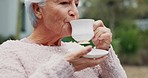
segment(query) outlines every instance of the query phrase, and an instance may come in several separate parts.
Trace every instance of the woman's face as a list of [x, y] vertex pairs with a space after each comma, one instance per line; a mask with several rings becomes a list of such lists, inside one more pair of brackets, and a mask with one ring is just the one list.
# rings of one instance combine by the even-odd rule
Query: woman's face
[[52, 33], [56, 34], [61, 37], [70, 36], [71, 34], [71, 27], [69, 21], [70, 23], [70, 20], [78, 19], [79, 18], [77, 6], [79, 2], [78, 0], [47, 0], [46, 3], [46, 5], [42, 8], [42, 12], [43, 22], [45, 26], [48, 30], [54, 32]]

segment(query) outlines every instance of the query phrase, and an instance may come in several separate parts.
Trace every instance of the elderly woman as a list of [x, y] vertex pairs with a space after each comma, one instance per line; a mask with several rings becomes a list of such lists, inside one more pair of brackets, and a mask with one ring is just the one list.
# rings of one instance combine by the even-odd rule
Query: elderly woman
[[31, 22], [34, 27], [34, 31], [32, 33], [29, 37], [19, 40], [14, 41], [12, 40], [7, 41], [3, 43], [0, 47], [0, 78], [127, 78], [127, 77], [114, 51], [110, 45], [110, 44], [112, 40], [112, 34], [110, 30], [104, 26], [103, 22], [99, 20], [94, 22], [94, 31], [95, 35], [92, 40], [97, 48], [109, 51], [109, 55], [99, 58], [95, 60], [81, 57], [91, 51], [92, 47], [90, 46], [87, 47], [75, 52], [69, 52], [68, 48], [76, 46], [74, 47], [81, 46], [75, 43], [67, 43], [61, 42], [62, 38], [71, 35], [71, 26], [69, 22], [72, 20], [78, 19], [79, 17], [77, 8], [79, 1], [80, 0], [26, 0], [25, 2], [28, 15], [29, 15]]

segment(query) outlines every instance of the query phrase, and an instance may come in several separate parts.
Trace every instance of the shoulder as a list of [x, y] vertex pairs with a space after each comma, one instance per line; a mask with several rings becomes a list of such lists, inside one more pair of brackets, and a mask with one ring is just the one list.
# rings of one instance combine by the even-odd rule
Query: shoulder
[[8, 55], [12, 53], [14, 50], [15, 52], [15, 48], [13, 48], [18, 46], [16, 46], [18, 42], [18, 40], [9, 40], [5, 42], [0, 45], [0, 55]]
[[9, 49], [15, 46], [16, 46], [19, 41], [17, 40], [9, 40], [5, 42], [0, 45], [0, 49], [7, 50], [5, 49]]
[[14, 50], [17, 50], [13, 47], [17, 45], [14, 44], [17, 43], [17, 40], [9, 40], [5, 42], [0, 45], [0, 62], [2, 63], [11, 62], [13, 60], [14, 62], [14, 59], [19, 58], [16, 56], [18, 55], [14, 53], [17, 52]]
[[21, 52], [22, 49], [23, 51], [23, 48], [28, 46], [27, 43], [23, 42], [19, 40], [9, 40], [5, 42], [0, 45], [0, 53], [3, 53], [8, 54], [6, 53], [10, 54], [8, 53], [14, 53]]
[[0, 47], [1, 49], [10, 50], [18, 50], [26, 48], [30, 48], [38, 46], [36, 47], [40, 46], [39, 45], [31, 43], [28, 42], [23, 39], [19, 40], [9, 40], [1, 44]]
[[9, 40], [0, 45], [0, 68], [2, 68], [3, 72], [4, 72], [8, 73], [6, 75], [10, 74], [7, 72], [9, 71], [13, 71], [20, 72], [25, 74], [23, 70], [23, 68], [21, 64], [21, 61], [18, 55], [17, 53], [16, 55], [16, 48], [13, 47], [18, 47], [16, 45], [18, 41], [19, 40]]

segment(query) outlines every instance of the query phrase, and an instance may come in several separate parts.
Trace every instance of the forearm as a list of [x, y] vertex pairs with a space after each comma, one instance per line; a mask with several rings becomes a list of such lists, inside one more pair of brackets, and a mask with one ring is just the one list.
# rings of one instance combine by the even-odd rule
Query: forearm
[[101, 62], [100, 66], [102, 70], [101, 76], [104, 78], [127, 78], [126, 74], [122, 66], [121, 65], [119, 60], [112, 47], [109, 49], [109, 54], [107, 59], [102, 63]]

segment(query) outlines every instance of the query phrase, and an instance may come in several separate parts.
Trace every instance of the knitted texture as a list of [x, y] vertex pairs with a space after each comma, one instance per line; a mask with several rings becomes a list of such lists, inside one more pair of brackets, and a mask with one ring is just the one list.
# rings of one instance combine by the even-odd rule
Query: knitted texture
[[101, 64], [94, 67], [84, 69], [80, 71], [73, 71], [75, 70], [71, 64], [64, 59], [64, 55], [71, 51], [73, 47], [81, 47], [81, 46], [75, 43], [64, 43], [60, 46], [45, 46], [29, 42], [30, 41], [26, 38], [25, 38], [21, 40], [15, 40], [17, 41], [11, 40], [7, 41], [0, 45], [0, 78], [127, 78], [127, 77], [124, 70], [121, 65], [120, 62], [117, 57], [112, 48], [113, 47], [110, 48], [108, 58], [103, 62]]

